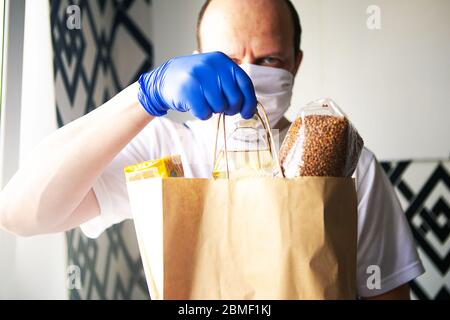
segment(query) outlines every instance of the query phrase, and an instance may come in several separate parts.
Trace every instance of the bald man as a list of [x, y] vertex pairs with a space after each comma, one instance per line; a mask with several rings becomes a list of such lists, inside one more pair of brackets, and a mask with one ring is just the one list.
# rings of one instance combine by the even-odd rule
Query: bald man
[[[211, 177], [213, 154], [214, 119], [218, 113], [249, 118], [255, 113], [257, 99], [266, 107], [271, 125], [279, 130], [279, 140], [283, 138], [290, 123], [283, 116], [289, 106], [294, 79], [304, 55], [300, 49], [301, 27], [297, 12], [288, 0], [215, 0], [206, 2], [200, 13], [197, 32], [198, 54], [170, 59], [157, 68], [141, 76], [138, 81], [92, 112], [58, 130], [44, 140], [33, 153], [32, 161], [24, 163], [0, 194], [0, 227], [13, 233], [24, 236], [65, 231], [79, 226], [87, 236], [95, 238], [112, 225], [132, 217], [123, 172], [123, 166], [172, 154], [181, 154], [186, 177]], [[406, 219], [390, 184], [372, 153], [364, 148], [354, 175], [357, 181], [358, 215], [357, 287], [359, 296], [367, 298], [409, 299], [408, 283], [423, 272]], [[182, 125], [171, 121], [164, 116], [168, 110], [191, 113], [197, 118]], [[368, 268], [375, 264], [381, 268], [381, 286], [373, 289], [367, 286]]]

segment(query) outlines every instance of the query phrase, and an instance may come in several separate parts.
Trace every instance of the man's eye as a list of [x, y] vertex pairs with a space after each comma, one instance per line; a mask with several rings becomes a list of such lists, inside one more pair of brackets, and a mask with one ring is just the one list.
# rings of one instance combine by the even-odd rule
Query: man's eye
[[276, 66], [280, 64], [281, 62], [278, 58], [272, 57], [266, 57], [260, 60], [262, 65], [272, 66]]

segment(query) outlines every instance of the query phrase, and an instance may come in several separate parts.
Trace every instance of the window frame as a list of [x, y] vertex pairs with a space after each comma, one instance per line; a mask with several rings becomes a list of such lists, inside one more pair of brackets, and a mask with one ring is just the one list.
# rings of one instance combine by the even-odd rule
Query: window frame
[[3, 188], [18, 169], [19, 157], [20, 126], [21, 108], [22, 82], [23, 52], [24, 29], [25, 15], [25, 0], [0, 0], [4, 3], [3, 26], [2, 57], [1, 70], [1, 90], [0, 113], [0, 188]]

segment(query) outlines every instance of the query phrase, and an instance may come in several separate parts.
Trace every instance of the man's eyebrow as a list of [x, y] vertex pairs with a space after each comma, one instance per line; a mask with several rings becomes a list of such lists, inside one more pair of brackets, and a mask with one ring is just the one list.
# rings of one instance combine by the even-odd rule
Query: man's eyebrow
[[275, 51], [273, 52], [269, 52], [261, 54], [260, 54], [257, 56], [255, 56], [255, 59], [260, 59], [268, 57], [276, 57], [283, 58], [287, 55], [284, 53], [279, 51]]

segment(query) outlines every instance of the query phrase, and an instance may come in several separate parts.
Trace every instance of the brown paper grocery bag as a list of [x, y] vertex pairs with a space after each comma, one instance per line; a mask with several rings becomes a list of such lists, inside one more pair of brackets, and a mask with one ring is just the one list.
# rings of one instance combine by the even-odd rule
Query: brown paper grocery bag
[[303, 177], [292, 179], [270, 178], [223, 179], [215, 180], [175, 178], [162, 179], [156, 178], [128, 182], [129, 196], [151, 299], [356, 299], [357, 204], [354, 180], [350, 178]]

